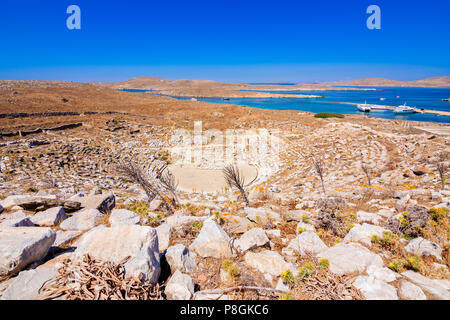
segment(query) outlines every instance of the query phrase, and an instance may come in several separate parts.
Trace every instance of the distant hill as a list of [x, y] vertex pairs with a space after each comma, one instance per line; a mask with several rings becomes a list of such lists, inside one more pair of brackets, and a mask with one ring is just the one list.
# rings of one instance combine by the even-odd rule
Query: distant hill
[[428, 78], [420, 80], [412, 81], [406, 81], [394, 80], [382, 78], [365, 78], [356, 80], [346, 81], [339, 81], [322, 83], [322, 85], [333, 86], [368, 86], [391, 87], [389, 86], [398, 87], [441, 87], [450, 88], [450, 76], [443, 76], [441, 77], [436, 77]]

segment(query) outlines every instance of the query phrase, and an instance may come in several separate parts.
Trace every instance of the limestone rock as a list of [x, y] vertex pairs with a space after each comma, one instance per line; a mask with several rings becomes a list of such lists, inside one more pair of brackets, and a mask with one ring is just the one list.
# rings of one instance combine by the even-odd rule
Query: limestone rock
[[309, 212], [302, 210], [290, 210], [284, 215], [284, 219], [288, 222], [293, 221], [299, 222], [303, 221], [303, 217], [305, 216], [309, 216], [310, 214]]
[[77, 230], [71, 231], [66, 231], [58, 230], [56, 233], [56, 238], [53, 247], [63, 247], [69, 244], [74, 239], [82, 234], [82, 231], [75, 231]]
[[372, 245], [371, 240], [373, 235], [376, 235], [381, 238], [383, 237], [383, 232], [389, 231], [381, 227], [365, 223], [364, 224], [353, 227], [345, 237], [343, 242], [360, 242], [370, 246]]
[[230, 233], [239, 234], [240, 234], [244, 233], [253, 228], [257, 225], [246, 218], [234, 215], [229, 217], [229, 225], [228, 229]]
[[191, 277], [187, 275], [183, 274], [177, 269], [168, 282], [165, 289], [165, 294], [169, 300], [190, 300], [194, 293], [194, 283]]
[[91, 229], [96, 226], [103, 217], [103, 214], [99, 210], [95, 209], [87, 209], [76, 213], [71, 216], [64, 221], [60, 224], [60, 228], [64, 230], [74, 230], [83, 231]]
[[137, 213], [124, 209], [113, 209], [110, 216], [109, 220], [112, 228], [113, 227], [123, 225], [138, 225], [140, 222], [140, 217]]
[[427, 300], [426, 296], [420, 287], [417, 286], [408, 281], [404, 280], [403, 279], [400, 283], [399, 290], [398, 290], [400, 298], [407, 300]]
[[287, 270], [295, 270], [295, 267], [291, 264], [285, 261], [285, 260], [279, 253], [274, 251], [267, 250], [259, 253], [248, 252], [245, 254], [244, 259], [247, 265], [258, 270], [259, 271], [264, 274], [268, 273], [273, 276], [278, 276], [282, 273]]
[[2, 295], [0, 300], [34, 300], [46, 294], [45, 292], [38, 292], [44, 283], [51, 284], [51, 282], [46, 282], [55, 276], [58, 272], [56, 268], [51, 268], [49, 269], [44, 269], [24, 271], [20, 272], [19, 274], [9, 286]]
[[253, 228], [242, 235], [240, 239], [236, 241], [235, 246], [242, 252], [266, 245], [269, 243], [269, 239], [263, 229], [259, 228]]
[[126, 257], [132, 257], [124, 264], [126, 276], [138, 276], [142, 273], [142, 279], [153, 284], [157, 282], [160, 272], [160, 262], [158, 240], [157, 233], [155, 229], [145, 226], [125, 225], [111, 228], [98, 228], [87, 233], [77, 242], [77, 248], [75, 252], [76, 257], [79, 258], [86, 254], [96, 259], [118, 263], [122, 262]]
[[166, 260], [172, 270], [178, 270], [189, 273], [193, 271], [195, 267], [195, 257], [191, 253], [188, 248], [181, 244], [176, 245], [168, 248], [165, 254]]
[[258, 208], [253, 208], [247, 207], [243, 209], [247, 219], [255, 223], [258, 223], [265, 224], [271, 221], [276, 221], [281, 219], [281, 216], [277, 213], [270, 209], [262, 207]]
[[395, 281], [400, 275], [386, 267], [381, 267], [374, 265], [372, 265], [367, 268], [367, 274], [372, 277], [378, 280], [380, 280], [389, 283]]
[[54, 207], [43, 211], [39, 212], [34, 215], [30, 219], [35, 225], [43, 227], [49, 227], [54, 226], [58, 224], [67, 218], [67, 216], [63, 208], [64, 207]]
[[168, 248], [170, 241], [173, 228], [170, 224], [165, 223], [157, 227], [156, 229], [158, 236], [159, 248], [160, 252], [162, 252]]
[[5, 208], [9, 209], [15, 206], [19, 206], [26, 210], [35, 210], [39, 208], [47, 209], [58, 205], [59, 201], [57, 200], [56, 196], [43, 196], [21, 195], [11, 195], [1, 202], [1, 205]]
[[49, 249], [55, 240], [56, 236], [55, 232], [49, 228], [25, 227], [19, 227], [9, 228], [0, 227], [0, 276], [14, 274], [21, 270], [29, 264], [36, 261], [43, 259], [46, 255]]
[[376, 279], [372, 277], [362, 276], [358, 276], [353, 283], [353, 286], [362, 292], [364, 296], [367, 300], [398, 300], [398, 298], [395, 287], [384, 282]]
[[115, 206], [115, 198], [114, 194], [97, 194], [91, 195], [84, 197], [73, 197], [69, 199], [72, 201], [80, 202], [82, 208], [87, 209], [96, 209], [103, 213], [110, 213]]
[[366, 212], [364, 211], [359, 211], [358, 210], [357, 215], [358, 222], [363, 223], [369, 223], [374, 225], [378, 225], [380, 223], [381, 219], [381, 218], [378, 214]]
[[300, 233], [300, 229], [302, 233], [304, 231], [314, 232], [316, 230], [314, 226], [311, 224], [300, 221], [297, 225], [297, 230], [296, 228], [297, 233]]
[[373, 253], [369, 250], [361, 245], [356, 243], [340, 243], [325, 250], [318, 254], [318, 259], [326, 259], [330, 262], [329, 270], [338, 275], [350, 274], [354, 272], [364, 272], [369, 266], [373, 265], [379, 267], [383, 267], [383, 259], [378, 255]]
[[1, 220], [0, 225], [0, 227], [29, 227], [34, 226], [33, 222], [30, 219], [23, 211], [17, 211], [15, 212], [10, 214], [6, 214], [2, 216], [3, 220]]
[[450, 281], [446, 280], [429, 279], [414, 271], [409, 270], [401, 274], [401, 275], [420, 288], [434, 299], [443, 300], [450, 300]]
[[321, 252], [329, 248], [325, 244], [316, 233], [310, 232], [303, 232], [295, 238], [289, 243], [288, 247], [283, 249], [283, 253], [291, 255], [292, 254], [291, 250], [303, 256], [309, 253], [310, 254], [316, 255]]
[[190, 249], [198, 254], [203, 257], [228, 258], [232, 257], [232, 253], [230, 245], [230, 238], [220, 226], [215, 222], [211, 220], [204, 221], [204, 223], [199, 235], [193, 242], [190, 247]]
[[429, 256], [431, 255], [436, 257], [437, 259], [442, 260], [442, 248], [437, 244], [421, 237], [419, 237], [412, 240], [405, 246], [405, 250], [408, 252], [422, 256]]

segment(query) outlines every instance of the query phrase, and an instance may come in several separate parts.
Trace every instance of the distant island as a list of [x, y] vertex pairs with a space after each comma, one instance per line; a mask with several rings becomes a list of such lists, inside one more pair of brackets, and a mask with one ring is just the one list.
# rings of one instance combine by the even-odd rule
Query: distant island
[[389, 87], [431, 87], [450, 88], [450, 76], [443, 76], [441, 77], [437, 77], [427, 78], [420, 80], [410, 81], [406, 81], [394, 80], [382, 78], [365, 78], [356, 80], [327, 82], [321, 84], [321, 85], [332, 86], [366, 86]]

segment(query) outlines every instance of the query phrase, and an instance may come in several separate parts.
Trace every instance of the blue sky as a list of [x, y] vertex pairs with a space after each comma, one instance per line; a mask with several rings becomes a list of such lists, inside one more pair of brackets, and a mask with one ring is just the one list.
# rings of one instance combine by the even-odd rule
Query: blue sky
[[[173, 79], [205, 79], [241, 82], [304, 82], [351, 79], [369, 76], [386, 77], [402, 80], [411, 80], [433, 76], [450, 75], [450, 0], [347, 0], [343, 1], [307, 0], [250, 1], [246, 0], [157, 0], [126, 1], [86, 0], [2, 0], [0, 6], [0, 79], [44, 79], [86, 81], [117, 81], [139, 76], [157, 76]], [[66, 26], [67, 6], [77, 4], [81, 9], [81, 30], [68, 30]], [[368, 30], [366, 9], [371, 3], [381, 7], [381, 30]]]

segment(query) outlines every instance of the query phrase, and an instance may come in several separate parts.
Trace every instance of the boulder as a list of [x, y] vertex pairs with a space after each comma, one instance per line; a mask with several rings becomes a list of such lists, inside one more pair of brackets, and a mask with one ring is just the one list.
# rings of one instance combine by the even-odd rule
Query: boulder
[[241, 234], [255, 227], [257, 225], [246, 218], [234, 215], [229, 217], [228, 230], [230, 233], [237, 234]]
[[63, 207], [65, 211], [66, 212], [71, 213], [77, 211], [81, 208], [81, 203], [76, 201], [67, 200], [63, 202]]
[[293, 270], [295, 273], [295, 266], [285, 261], [285, 260], [279, 253], [274, 251], [267, 250], [259, 253], [248, 252], [245, 254], [244, 259], [247, 265], [258, 270], [259, 271], [264, 274], [269, 274], [273, 276], [280, 276], [284, 271], [289, 270]]
[[367, 274], [375, 279], [389, 283], [395, 281], [398, 277], [399, 279], [400, 275], [386, 267], [380, 267], [376, 265], [372, 265], [367, 268]]
[[281, 220], [281, 216], [277, 213], [270, 209], [262, 207], [258, 208], [245, 207], [244, 210], [245, 216], [246, 214], [247, 219], [255, 223], [261, 224], [265, 224], [271, 221], [277, 221]]
[[419, 287], [434, 299], [443, 300], [450, 300], [450, 281], [446, 280], [429, 279], [414, 271], [409, 270], [400, 274], [408, 280]]
[[59, 201], [57, 200], [56, 196], [43, 196], [21, 195], [13, 195], [8, 197], [1, 202], [1, 205], [5, 208], [9, 209], [13, 207], [18, 206], [26, 210], [47, 209], [58, 205]]
[[124, 225], [122, 226], [107, 228], [97, 228], [83, 235], [76, 243], [75, 257], [79, 259], [87, 254], [96, 259], [118, 263], [129, 257], [131, 258], [124, 264], [126, 277], [131, 276], [141, 277], [141, 279], [152, 284], [156, 283], [160, 274], [160, 263], [158, 239], [156, 230], [150, 227], [133, 225]]
[[373, 265], [379, 267], [383, 267], [383, 259], [378, 255], [373, 253], [362, 245], [355, 243], [340, 243], [323, 251], [316, 256], [320, 259], [326, 259], [330, 262], [329, 270], [335, 274], [340, 275], [350, 274], [356, 272], [363, 273], [369, 266]]
[[201, 230], [197, 238], [193, 242], [189, 249], [195, 252], [202, 257], [227, 258], [232, 257], [232, 252], [231, 248], [230, 241], [231, 240], [224, 230], [215, 222], [211, 220], [205, 221]]
[[374, 234], [375, 235], [381, 238], [383, 237], [383, 232], [388, 231], [382, 227], [364, 223], [363, 225], [358, 225], [350, 229], [349, 233], [344, 237], [344, 242], [360, 242], [369, 246], [373, 245], [372, 244], [371, 240]]
[[191, 277], [187, 275], [183, 274], [177, 269], [168, 282], [165, 288], [165, 293], [168, 300], [190, 300], [194, 293], [194, 283]]
[[2, 216], [3, 220], [1, 220], [0, 225], [0, 227], [29, 227], [34, 226], [33, 222], [30, 219], [23, 211], [17, 211], [15, 212], [10, 214], [6, 214]]
[[412, 240], [405, 246], [405, 250], [410, 253], [416, 254], [420, 256], [431, 256], [431, 255], [435, 257], [439, 260], [442, 260], [442, 248], [437, 244], [421, 237], [419, 237]]
[[79, 197], [74, 197], [70, 198], [71, 201], [80, 202], [82, 208], [87, 209], [96, 209], [105, 214], [110, 213], [115, 206], [115, 198], [114, 194], [110, 193], [108, 194], [93, 194], [83, 197], [77, 196]]
[[40, 288], [45, 284], [52, 284], [48, 281], [58, 274], [58, 270], [55, 268], [50, 268], [48, 269], [44, 269], [24, 271], [20, 272], [19, 274], [4, 292], [0, 299], [1, 300], [35, 300], [40, 297], [45, 295], [46, 292], [39, 292]]
[[310, 214], [309, 212], [302, 210], [289, 210], [291, 211], [287, 211], [284, 215], [284, 219], [288, 222], [294, 221], [299, 222], [303, 221], [303, 217], [305, 216], [309, 216]]
[[395, 287], [375, 278], [371, 277], [363, 276], [358, 276], [353, 283], [353, 286], [362, 292], [366, 300], [398, 300], [398, 298]]
[[249, 250], [255, 249], [255, 248], [267, 245], [269, 243], [269, 239], [266, 234], [264, 230], [260, 228], [253, 228], [242, 235], [240, 239], [235, 242], [235, 246], [242, 252]]
[[70, 217], [65, 220], [60, 224], [60, 228], [64, 230], [70, 230], [85, 231], [91, 229], [97, 225], [101, 220], [103, 218], [103, 214], [99, 210], [95, 209], [88, 209], [80, 211], [74, 214]]
[[63, 208], [64, 207], [54, 207], [43, 211], [39, 212], [34, 215], [30, 219], [35, 225], [43, 227], [49, 227], [54, 226], [58, 224], [67, 218], [67, 216]]
[[314, 226], [314, 225], [300, 221], [297, 225], [297, 227], [296, 232], [299, 233], [306, 231], [313, 232], [316, 230]]
[[357, 215], [358, 222], [363, 223], [369, 223], [374, 225], [378, 225], [381, 221], [381, 216], [377, 214], [363, 211], [359, 211], [358, 210]]
[[49, 228], [25, 227], [17, 227], [11, 228], [0, 227], [0, 277], [17, 273], [31, 263], [43, 259], [54, 242], [57, 234]]
[[195, 256], [190, 253], [189, 249], [182, 244], [178, 244], [168, 248], [165, 254], [166, 260], [172, 270], [178, 270], [189, 273], [194, 271], [195, 265]]
[[287, 247], [283, 249], [283, 253], [290, 255], [294, 252], [298, 253], [302, 256], [309, 254], [316, 255], [328, 248], [325, 244], [316, 233], [310, 232], [303, 232], [291, 241]]
[[427, 300], [427, 298], [421, 288], [408, 281], [404, 280], [403, 279], [400, 283], [398, 292], [401, 299], [408, 300]]
[[124, 209], [113, 209], [110, 216], [109, 220], [112, 228], [113, 227], [123, 225], [138, 225], [140, 222], [140, 217], [137, 213]]
[[156, 230], [158, 235], [159, 247], [160, 252], [162, 252], [168, 248], [170, 242], [171, 236], [173, 229], [171, 225], [166, 223], [157, 227]]
[[60, 247], [58, 248], [64, 247], [70, 244], [74, 239], [82, 234], [82, 231], [75, 231], [77, 230], [71, 231], [66, 231], [58, 230], [56, 233], [56, 238], [54, 243], [52, 247]]

